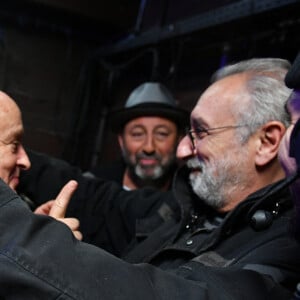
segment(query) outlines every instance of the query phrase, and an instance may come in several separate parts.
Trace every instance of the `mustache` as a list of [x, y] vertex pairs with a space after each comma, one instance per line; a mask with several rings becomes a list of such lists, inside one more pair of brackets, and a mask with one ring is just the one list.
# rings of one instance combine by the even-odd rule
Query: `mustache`
[[204, 165], [204, 163], [197, 158], [195, 157], [190, 159], [186, 162], [187, 167], [191, 169], [201, 168], [202, 169]]
[[161, 161], [161, 156], [156, 154], [151, 154], [139, 153], [136, 155], [136, 159], [138, 160], [143, 159], [154, 159], [158, 161]]

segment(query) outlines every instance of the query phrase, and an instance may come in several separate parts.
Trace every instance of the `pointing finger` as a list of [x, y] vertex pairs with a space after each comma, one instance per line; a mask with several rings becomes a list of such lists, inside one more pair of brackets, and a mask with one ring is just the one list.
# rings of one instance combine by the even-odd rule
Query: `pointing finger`
[[66, 211], [68, 205], [70, 201], [72, 196], [77, 188], [78, 184], [75, 180], [71, 180], [63, 187], [55, 200], [53, 205], [49, 213], [49, 217], [50, 216], [57, 219], [60, 218], [64, 218]]

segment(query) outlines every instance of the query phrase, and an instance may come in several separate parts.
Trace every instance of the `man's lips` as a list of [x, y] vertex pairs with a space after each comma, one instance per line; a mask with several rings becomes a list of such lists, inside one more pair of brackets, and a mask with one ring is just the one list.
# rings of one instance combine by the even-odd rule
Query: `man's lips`
[[148, 159], [142, 158], [144, 159], [140, 159], [139, 162], [141, 165], [149, 166], [153, 165], [157, 165], [158, 164], [158, 160], [154, 159]]
[[202, 170], [202, 168], [200, 167], [189, 167], [190, 172], [192, 173], [193, 171], [193, 173], [197, 172], [201, 172]]

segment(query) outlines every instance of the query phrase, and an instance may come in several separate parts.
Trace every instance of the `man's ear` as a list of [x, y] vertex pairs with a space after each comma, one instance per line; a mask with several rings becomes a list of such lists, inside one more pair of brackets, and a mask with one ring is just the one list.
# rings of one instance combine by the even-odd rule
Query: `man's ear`
[[257, 166], [263, 166], [267, 164], [275, 158], [276, 158], [278, 153], [280, 142], [286, 130], [285, 126], [281, 122], [277, 121], [271, 121], [264, 125], [261, 130], [258, 137], [258, 145], [256, 151], [256, 157], [255, 161]]

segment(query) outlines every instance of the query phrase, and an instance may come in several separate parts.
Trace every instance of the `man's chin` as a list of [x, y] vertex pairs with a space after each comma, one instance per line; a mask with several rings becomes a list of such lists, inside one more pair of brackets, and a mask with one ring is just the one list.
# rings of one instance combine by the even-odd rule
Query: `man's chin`
[[145, 173], [141, 174], [138, 174], [138, 176], [141, 180], [148, 181], [152, 181], [156, 179], [157, 179], [154, 175], [153, 173]]
[[19, 179], [17, 178], [15, 178], [11, 180], [8, 184], [9, 187], [14, 191], [16, 191], [17, 187], [19, 183]]
[[142, 165], [138, 165], [136, 169], [135, 168], [135, 173], [139, 178], [143, 179], [154, 180], [160, 177], [162, 177], [161, 176], [163, 172], [160, 168], [159, 170], [159, 166], [155, 165], [150, 165], [152, 166], [147, 165], [147, 166]]

